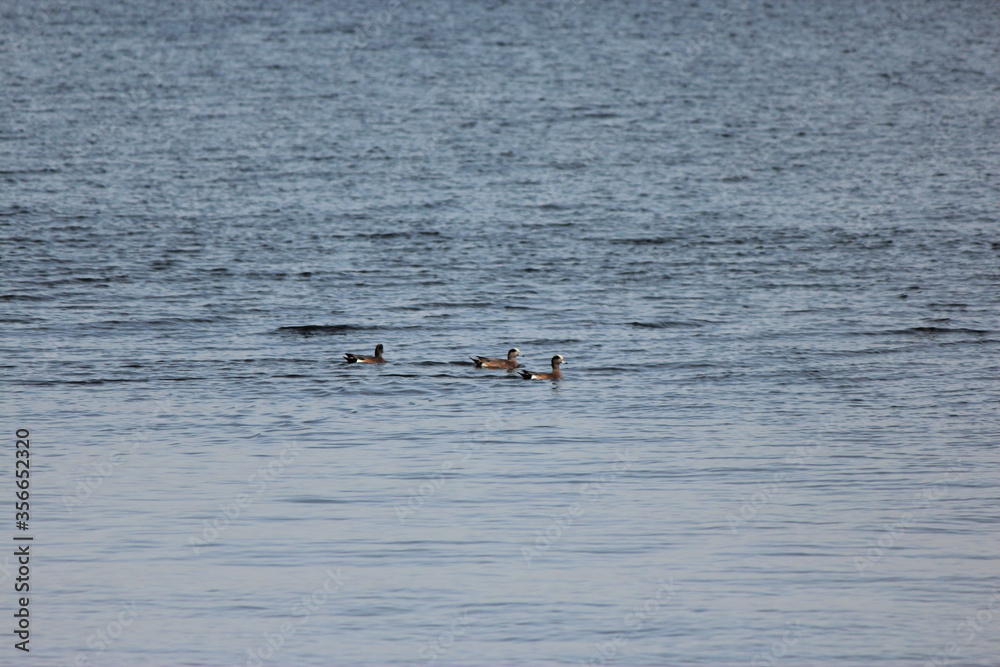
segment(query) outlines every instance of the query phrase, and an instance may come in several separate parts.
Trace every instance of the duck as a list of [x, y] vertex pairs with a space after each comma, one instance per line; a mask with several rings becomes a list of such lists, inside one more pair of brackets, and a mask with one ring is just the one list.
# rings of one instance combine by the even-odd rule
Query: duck
[[521, 377], [527, 380], [533, 379], [552, 380], [558, 380], [562, 378], [562, 374], [558, 366], [564, 361], [564, 356], [556, 354], [558, 355], [553, 356], [551, 361], [552, 371], [547, 373], [538, 373], [525, 370], [521, 371], [520, 372]]
[[470, 357], [474, 362], [476, 367], [484, 368], [503, 369], [515, 369], [519, 367], [519, 363], [516, 361], [516, 357], [521, 355], [519, 348], [513, 348], [508, 351], [506, 359], [477, 356], [478, 357]]
[[385, 359], [383, 357], [383, 346], [381, 343], [376, 345], [374, 356], [360, 355], [359, 354], [345, 353], [344, 358], [349, 363], [385, 363]]

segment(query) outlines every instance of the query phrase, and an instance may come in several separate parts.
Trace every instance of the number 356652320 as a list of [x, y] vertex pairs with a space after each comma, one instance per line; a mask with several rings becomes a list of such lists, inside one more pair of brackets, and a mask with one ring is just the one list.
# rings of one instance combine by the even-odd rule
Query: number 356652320
[[29, 431], [25, 429], [17, 429], [16, 434], [15, 474], [16, 480], [15, 485], [17, 490], [15, 494], [17, 501], [15, 507], [16, 511], [15, 520], [20, 521], [29, 521], [29, 504], [30, 450]]

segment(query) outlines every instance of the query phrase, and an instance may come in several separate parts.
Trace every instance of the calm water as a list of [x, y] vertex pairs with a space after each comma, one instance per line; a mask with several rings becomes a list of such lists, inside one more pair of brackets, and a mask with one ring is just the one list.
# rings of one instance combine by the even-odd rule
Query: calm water
[[[1000, 13], [993, 2], [510, 2], [77, 2], [0, 3], [0, 215], [4, 433], [11, 452], [16, 428], [32, 431], [31, 656], [13, 650], [10, 557], [3, 564], [4, 662], [37, 665], [264, 665], [413, 664], [996, 665], [1000, 649], [998, 406], [1000, 399]], [[517, 345], [528, 368], [546, 370], [553, 354], [566, 356], [563, 382], [526, 382], [505, 372], [474, 369], [467, 355], [499, 356]], [[383, 342], [387, 365], [345, 365], [344, 351], [367, 353]], [[13, 454], [3, 468], [4, 498], [13, 494]]]

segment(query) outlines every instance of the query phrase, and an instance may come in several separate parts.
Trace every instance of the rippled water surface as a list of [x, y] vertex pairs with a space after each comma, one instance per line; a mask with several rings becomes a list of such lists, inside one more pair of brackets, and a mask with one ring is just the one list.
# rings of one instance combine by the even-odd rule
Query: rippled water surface
[[[1000, 649], [997, 446], [1000, 357], [999, 12], [992, 2], [385, 2], [50, 2], [0, 4], [0, 203], [3, 413], [8, 453], [18, 428], [31, 430], [31, 656], [15, 651], [9, 625], [1, 655], [33, 665], [644, 664], [995, 665]], [[468, 355], [500, 356], [515, 345], [532, 371], [564, 354], [564, 379], [556, 384], [473, 367]], [[386, 365], [346, 364], [343, 352], [368, 353], [384, 343]], [[11, 557], [4, 557], [2, 609], [13, 611]], [[3, 468], [4, 499], [13, 495], [13, 453]]]

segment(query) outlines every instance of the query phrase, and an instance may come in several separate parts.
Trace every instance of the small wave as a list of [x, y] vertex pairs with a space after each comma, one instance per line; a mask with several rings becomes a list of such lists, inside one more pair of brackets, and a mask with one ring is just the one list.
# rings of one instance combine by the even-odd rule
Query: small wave
[[395, 232], [361, 232], [353, 234], [351, 238], [380, 240], [378, 239], [410, 238], [413, 237], [442, 237], [441, 233], [435, 230], [416, 230], [418, 231]]
[[680, 240], [676, 237], [641, 237], [639, 238], [609, 239], [608, 243], [615, 244], [642, 245], [659, 245], [676, 242]]
[[926, 335], [949, 334], [961, 334], [984, 335], [993, 333], [991, 330], [957, 327], [925, 326], [917, 326], [903, 329], [897, 329], [878, 332], [864, 332], [864, 335]]
[[34, 175], [43, 174], [55, 174], [61, 172], [55, 168], [40, 168], [38, 169], [8, 170], [0, 170], [0, 176]]
[[49, 300], [49, 297], [26, 294], [4, 294], [0, 296], [0, 301], [42, 301]]
[[71, 225], [59, 226], [50, 227], [50, 231], [57, 232], [88, 232], [92, 230], [91, 226], [77, 225]]
[[285, 326], [280, 327], [274, 332], [281, 334], [297, 334], [305, 337], [319, 335], [330, 335], [352, 331], [362, 331], [370, 328], [361, 326], [347, 324], [341, 325], [307, 325]]
[[80, 283], [97, 283], [120, 282], [128, 281], [128, 275], [121, 274], [123, 275], [105, 276], [81, 276], [66, 280], [65, 283], [75, 282]]
[[435, 308], [472, 308], [489, 307], [495, 305], [491, 302], [487, 301], [468, 301], [466, 302], [430, 302], [424, 305], [421, 309], [430, 307]]
[[652, 328], [659, 329], [682, 328], [700, 328], [703, 324], [692, 321], [677, 321], [665, 320], [658, 322], [641, 322], [635, 321], [626, 323], [629, 325], [638, 328]]
[[981, 338], [942, 342], [938, 345], [944, 347], [961, 346], [974, 345], [978, 346], [983, 345], [994, 345], [1000, 342], [1000, 339], [993, 338], [979, 337]]
[[288, 502], [304, 504], [344, 504], [350, 501], [347, 501], [329, 498], [307, 497], [300, 497], [288, 499]]
[[[61, 385], [84, 386], [111, 384], [138, 383], [146, 383], [150, 382], [150, 378], [146, 377], [138, 377], [136, 378], [100, 378], [77, 380], [61, 380], [30, 382], [28, 384], [36, 384], [42, 386], [56, 386]], [[199, 378], [161, 378], [165, 380], [176, 380], [181, 379], [185, 380], [192, 379], [201, 379]]]
[[218, 316], [210, 318], [200, 317], [167, 317], [144, 320], [138, 319], [134, 320], [112, 319], [81, 323], [76, 326], [81, 330], [96, 330], [100, 331], [109, 329], [120, 330], [147, 330], [151, 327], [183, 327], [191, 325], [212, 325], [232, 321], [232, 318], [224, 316]]

